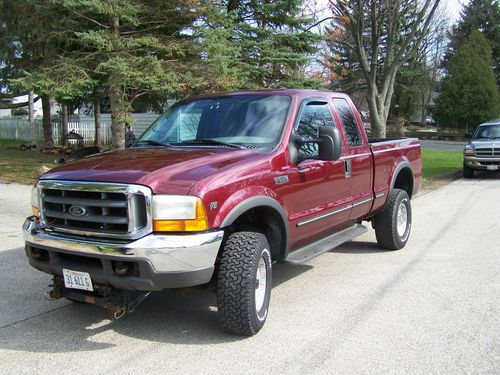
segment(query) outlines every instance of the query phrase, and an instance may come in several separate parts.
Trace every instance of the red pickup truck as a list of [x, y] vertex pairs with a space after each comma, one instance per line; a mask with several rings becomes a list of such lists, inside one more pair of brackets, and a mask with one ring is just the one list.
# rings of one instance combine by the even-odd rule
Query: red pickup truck
[[33, 215], [23, 225], [29, 264], [54, 277], [49, 296], [102, 305], [118, 317], [130, 311], [152, 291], [214, 283], [217, 291], [218, 313], [222, 327], [233, 334], [250, 335], [257, 333], [265, 323], [270, 302], [272, 267], [277, 262], [299, 264], [365, 232], [363, 221], [371, 221], [380, 247], [394, 250], [402, 248], [408, 240], [411, 227], [411, 198], [418, 190], [421, 180], [421, 150], [417, 139], [368, 139], [358, 112], [349, 97], [341, 93], [307, 90], [260, 90], [204, 95], [183, 100], [173, 106], [143, 134], [132, 148], [86, 158], [54, 169], [43, 175], [34, 188], [32, 196]]

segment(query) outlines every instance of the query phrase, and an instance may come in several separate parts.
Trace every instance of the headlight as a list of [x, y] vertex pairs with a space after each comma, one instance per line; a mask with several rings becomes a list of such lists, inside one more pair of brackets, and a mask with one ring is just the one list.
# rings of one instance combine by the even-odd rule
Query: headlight
[[33, 187], [31, 193], [31, 201], [32, 211], [33, 215], [39, 217], [40, 200], [39, 195], [39, 191], [37, 187]]
[[474, 156], [474, 149], [472, 147], [468, 146], [466, 148], [465, 146], [464, 152], [464, 156]]
[[183, 231], [200, 231], [208, 229], [208, 222], [204, 204], [200, 198], [191, 196], [167, 195], [157, 195], [153, 197], [153, 231], [158, 232]]

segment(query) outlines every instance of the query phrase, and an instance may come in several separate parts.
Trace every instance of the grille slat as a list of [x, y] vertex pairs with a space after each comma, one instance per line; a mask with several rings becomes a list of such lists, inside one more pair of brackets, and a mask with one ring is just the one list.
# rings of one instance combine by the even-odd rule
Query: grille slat
[[110, 201], [102, 199], [99, 200], [95, 199], [82, 199], [53, 196], [47, 196], [43, 198], [47, 202], [52, 203], [72, 205], [79, 205], [96, 207], [100, 207], [127, 208], [127, 201]]
[[65, 219], [75, 221], [79, 221], [96, 223], [115, 224], [128, 224], [128, 218], [124, 217], [111, 216], [105, 215], [97, 216], [99, 215], [89, 215], [77, 217], [74, 216], [69, 213], [57, 211], [49, 210], [45, 210], [45, 214], [49, 221], [52, 218], [61, 219]]

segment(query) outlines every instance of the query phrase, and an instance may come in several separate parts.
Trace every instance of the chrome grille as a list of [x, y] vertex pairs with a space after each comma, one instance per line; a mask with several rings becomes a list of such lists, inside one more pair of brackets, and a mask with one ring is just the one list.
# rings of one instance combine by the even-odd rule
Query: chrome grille
[[39, 181], [38, 186], [41, 193], [41, 215], [44, 225], [53, 230], [67, 232], [82, 235], [89, 235], [101, 237], [114, 237], [130, 239], [137, 238], [151, 230], [150, 217], [151, 191], [147, 188], [136, 185], [113, 184], [103, 183], [55, 181]]
[[486, 147], [481, 147], [483, 148], [477, 148], [475, 149], [475, 153], [477, 157], [500, 157], [500, 148], [490, 147], [484, 148]]

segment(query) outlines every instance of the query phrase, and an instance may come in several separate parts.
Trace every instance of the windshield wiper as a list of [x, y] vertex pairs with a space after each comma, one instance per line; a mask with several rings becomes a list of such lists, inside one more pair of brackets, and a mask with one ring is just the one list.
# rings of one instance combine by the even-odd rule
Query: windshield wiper
[[224, 146], [241, 149], [245, 149], [246, 148], [242, 145], [234, 144], [220, 141], [212, 139], [192, 139], [194, 140], [189, 140], [183, 141], [180, 143], [187, 144], [204, 144], [219, 145]]
[[166, 147], [170, 146], [170, 144], [152, 140], [142, 140], [138, 142], [137, 143], [136, 145], [144, 144], [157, 146]]

